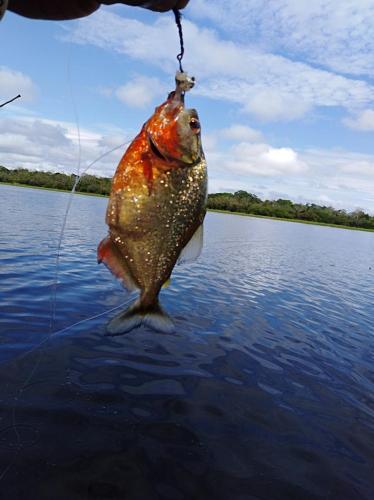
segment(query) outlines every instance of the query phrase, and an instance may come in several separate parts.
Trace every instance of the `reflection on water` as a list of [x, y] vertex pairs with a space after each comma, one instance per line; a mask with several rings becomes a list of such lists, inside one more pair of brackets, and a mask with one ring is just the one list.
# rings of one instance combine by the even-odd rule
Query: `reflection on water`
[[[107, 232], [103, 222], [106, 199], [75, 196], [62, 247], [54, 331], [64, 330], [49, 337], [51, 309], [50, 294], [54, 276], [55, 251], [67, 199], [66, 194], [1, 186], [0, 276], [0, 376], [0, 490], [5, 498], [36, 499], [231, 499], [371, 499], [374, 434], [373, 368], [374, 234], [213, 213], [207, 214], [204, 253], [195, 264], [175, 269], [171, 286], [162, 292], [161, 302], [176, 321], [177, 334], [165, 335], [143, 328], [121, 337], [105, 336], [105, 323], [112, 314], [99, 315], [131, 299], [105, 268], [96, 264], [96, 245]], [[44, 340], [39, 349], [31, 349]]]

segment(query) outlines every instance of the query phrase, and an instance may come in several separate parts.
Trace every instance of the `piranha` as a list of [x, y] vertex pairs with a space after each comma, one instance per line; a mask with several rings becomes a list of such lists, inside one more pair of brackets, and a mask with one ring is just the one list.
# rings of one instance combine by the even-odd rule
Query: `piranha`
[[161, 307], [158, 298], [161, 288], [168, 283], [175, 264], [192, 261], [200, 254], [203, 242], [203, 230], [202, 226], [206, 211], [207, 185], [207, 168], [201, 142], [200, 123], [196, 110], [184, 108], [184, 93], [194, 85], [194, 79], [188, 77], [186, 73], [177, 73], [175, 91], [171, 92], [165, 102], [158, 107], [129, 146], [121, 160], [114, 175], [106, 216], [109, 234], [98, 246], [98, 263], [103, 262], [128, 290], [140, 290], [139, 298], [125, 311], [119, 314], [109, 322], [107, 329], [110, 334], [125, 333], [143, 324], [155, 330], [170, 333], [174, 331], [174, 323]]

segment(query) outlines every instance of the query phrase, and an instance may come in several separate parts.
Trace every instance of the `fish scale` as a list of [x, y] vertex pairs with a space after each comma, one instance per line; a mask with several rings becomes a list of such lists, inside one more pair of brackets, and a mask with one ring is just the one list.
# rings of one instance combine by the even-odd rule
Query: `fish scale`
[[[155, 196], [149, 196], [146, 189], [135, 196], [126, 190], [118, 194], [120, 207], [119, 226], [131, 228], [122, 232], [121, 238], [115, 229], [111, 230], [113, 238], [119, 237], [118, 242], [122, 253], [133, 275], [139, 277], [139, 285], [143, 288], [160, 287], [169, 277], [170, 268], [174, 266], [180, 251], [186, 244], [191, 235], [203, 221], [203, 216], [206, 199], [206, 189], [201, 190], [201, 185], [207, 183], [206, 163], [205, 159], [192, 167], [178, 169], [162, 174], [155, 183]], [[114, 216], [110, 214], [108, 218], [109, 224], [116, 228]], [[140, 205], [142, 206], [141, 214], [137, 212]]]

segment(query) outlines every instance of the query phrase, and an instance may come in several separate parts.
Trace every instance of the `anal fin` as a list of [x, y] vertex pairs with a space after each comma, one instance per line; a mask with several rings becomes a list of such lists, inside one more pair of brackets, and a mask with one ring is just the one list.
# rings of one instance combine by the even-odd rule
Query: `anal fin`
[[97, 251], [97, 255], [98, 263], [103, 262], [113, 275], [117, 277], [129, 291], [135, 290], [139, 288], [126, 265], [120, 253], [115, 246], [112, 241], [110, 237], [108, 236], [101, 241], [98, 247]]

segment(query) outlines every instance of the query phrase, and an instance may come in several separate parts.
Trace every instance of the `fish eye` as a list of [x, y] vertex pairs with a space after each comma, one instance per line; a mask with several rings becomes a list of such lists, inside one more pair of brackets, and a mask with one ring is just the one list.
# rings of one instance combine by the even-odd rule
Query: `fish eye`
[[197, 118], [191, 118], [190, 121], [190, 125], [191, 129], [196, 131], [200, 130], [200, 124]]

